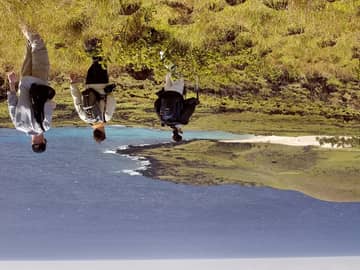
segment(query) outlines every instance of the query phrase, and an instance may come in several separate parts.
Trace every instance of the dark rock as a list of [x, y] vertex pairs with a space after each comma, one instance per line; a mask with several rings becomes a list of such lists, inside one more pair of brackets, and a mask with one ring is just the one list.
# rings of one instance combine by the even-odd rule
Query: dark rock
[[352, 59], [360, 59], [360, 47], [352, 47]]
[[119, 12], [120, 15], [124, 15], [128, 16], [133, 14], [139, 10], [141, 6], [141, 4], [140, 2], [136, 2], [134, 3], [125, 3], [121, 5], [121, 10]]
[[7, 97], [7, 89], [3, 86], [5, 82], [5, 81], [1, 76], [0, 78], [0, 101], [2, 101], [6, 99]]
[[[7, 92], [9, 89], [9, 85], [4, 83], [6, 82], [5, 78], [4, 78], [0, 76], [0, 101], [6, 100], [7, 98]], [[16, 87], [15, 85], [16, 89], [18, 86], [18, 82], [16, 82]]]
[[85, 15], [81, 15], [81, 17], [70, 18], [66, 25], [67, 29], [76, 34], [79, 34], [83, 32], [90, 24], [90, 18], [86, 17]]
[[287, 31], [288, 29], [287, 35], [296, 35], [303, 34], [305, 32], [305, 28], [301, 26], [297, 26], [295, 27], [288, 27]]
[[6, 90], [4, 88], [0, 87], [0, 101], [2, 101], [6, 99], [7, 95], [6, 94]]
[[118, 149], [115, 151], [119, 154], [122, 154], [135, 155], [140, 152], [144, 150], [162, 148], [166, 149], [167, 148], [171, 148], [178, 145], [188, 144], [189, 143], [198, 140], [192, 139], [194, 140], [185, 140], [178, 142], [161, 143], [148, 145], [129, 145], [127, 149]]
[[232, 67], [238, 70], [245, 70], [246, 67], [250, 65], [249, 64], [245, 62], [246, 63], [234, 63], [233, 62]]
[[148, 79], [150, 80], [154, 80], [153, 78], [154, 74], [154, 70], [149, 68], [146, 66], [142, 66], [140, 70], [135, 70], [135, 68], [133, 64], [130, 64], [125, 67], [126, 72], [132, 77], [137, 80], [144, 80]]
[[260, 57], [264, 57], [269, 54], [272, 53], [272, 49], [270, 48], [264, 48], [266, 49], [262, 49], [259, 54]]
[[231, 30], [227, 31], [226, 30], [225, 36], [225, 40], [228, 42], [234, 41], [236, 39], [236, 35], [235, 31]]
[[335, 46], [337, 44], [336, 40], [328, 39], [329, 40], [325, 40], [318, 42], [318, 46], [322, 48], [331, 47]]
[[191, 15], [187, 14], [186, 14], [173, 18], [169, 18], [168, 20], [168, 24], [171, 25], [188, 25], [193, 23], [194, 22]]
[[286, 10], [288, 7], [289, 1], [287, 0], [263, 0], [263, 4], [268, 7], [277, 10]]
[[208, 9], [213, 12], [219, 12], [223, 10], [224, 10], [224, 5], [222, 5], [218, 3], [213, 2], [208, 4]]
[[159, 31], [156, 29], [152, 27], [149, 27], [145, 29], [144, 38], [147, 42], [149, 44], [155, 44], [160, 43], [166, 39], [168, 38], [169, 34], [163, 31]]
[[314, 74], [312, 75], [307, 77], [306, 82], [302, 83], [302, 87], [309, 90], [309, 95], [308, 97], [312, 100], [319, 99], [322, 101], [327, 101], [331, 93], [333, 93], [337, 91], [338, 90], [336, 86], [332, 84], [329, 84], [327, 78], [324, 77], [319, 74]]
[[289, 71], [285, 69], [281, 70], [280, 70], [276, 76], [274, 76], [270, 74], [265, 75], [265, 78], [270, 85], [271, 89], [276, 92], [280, 91], [280, 87], [283, 86], [285, 86], [296, 81], [297, 79], [289, 73]]
[[55, 43], [54, 46], [55, 49], [67, 48], [66, 44], [61, 42], [57, 43]]
[[233, 6], [244, 3], [247, 1], [245, 0], [225, 0], [227, 4], [231, 5], [232, 6]]
[[162, 1], [161, 3], [166, 5], [177, 10], [182, 13], [191, 14], [193, 11], [193, 7], [190, 7], [185, 4], [181, 2], [165, 0], [166, 1]]

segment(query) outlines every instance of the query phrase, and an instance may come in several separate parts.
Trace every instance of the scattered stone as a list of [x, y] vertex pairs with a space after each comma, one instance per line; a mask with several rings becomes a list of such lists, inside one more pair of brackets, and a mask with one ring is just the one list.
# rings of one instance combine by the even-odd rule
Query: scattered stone
[[126, 72], [133, 78], [136, 80], [144, 80], [148, 79], [150, 80], [154, 80], [154, 70], [149, 68], [146, 65], [142, 66], [140, 70], [136, 70], [134, 65], [132, 64], [130, 64], [125, 67]]
[[289, 1], [287, 0], [263, 0], [263, 4], [268, 7], [277, 10], [286, 10], [288, 7]]
[[309, 95], [308, 97], [312, 100], [319, 99], [322, 101], [328, 101], [329, 98], [331, 94], [337, 91], [337, 87], [335, 85], [331, 84], [328, 83], [328, 79], [319, 74], [312, 74], [312, 75], [306, 77], [306, 82], [302, 83], [302, 87], [309, 90]]
[[166, 5], [172, 8], [176, 9], [180, 12], [182, 13], [191, 14], [193, 11], [193, 7], [190, 7], [185, 4], [181, 2], [168, 0], [164, 0], [166, 1], [162, 1], [161, 3]]
[[227, 4], [228, 4], [232, 6], [238, 5], [246, 2], [246, 0], [225, 0]]
[[251, 48], [255, 46], [255, 44], [249, 35], [240, 35], [240, 36], [236, 38], [236, 47], [239, 49], [246, 49]]
[[179, 16], [174, 18], [169, 18], [168, 20], [168, 24], [171, 25], [188, 25], [193, 23], [194, 22], [192, 18], [191, 14], [183, 14]]
[[79, 17], [72, 18], [67, 22], [66, 27], [68, 29], [73, 33], [78, 34], [82, 33], [90, 24], [90, 18], [89, 18], [84, 15], [83, 15]]
[[141, 6], [141, 3], [139, 2], [135, 2], [133, 3], [123, 3], [121, 6], [121, 10], [119, 12], [120, 15], [124, 15], [129, 16], [133, 14], [139, 10]]
[[6, 99], [7, 97], [7, 93], [6, 95], [7, 90], [2, 86], [5, 84], [5, 80], [4, 78], [0, 76], [0, 101], [2, 101]]
[[325, 40], [318, 42], [318, 46], [321, 48], [332, 47], [336, 45], [337, 44], [336, 40], [330, 39], [326, 40]]
[[223, 10], [224, 10], [225, 7], [223, 3], [221, 1], [220, 3], [216, 2], [210, 2], [212, 3], [208, 3], [208, 9], [213, 12], [219, 12]]
[[246, 67], [250, 65], [249, 64], [245, 62], [243, 63], [232, 63], [232, 67], [238, 70], [245, 70]]
[[360, 61], [360, 47], [352, 47], [352, 59], [359, 59]]
[[67, 48], [66, 44], [62, 42], [57, 42], [59, 43], [55, 43], [54, 46], [55, 49]]
[[225, 36], [225, 40], [228, 42], [234, 41], [236, 39], [236, 35], [235, 31], [231, 30], [227, 31], [226, 30]]
[[146, 40], [148, 44], [155, 44], [160, 43], [166, 39], [168, 38], [169, 34], [163, 31], [159, 31], [153, 27], [147, 27], [144, 34]]
[[265, 48], [261, 50], [260, 51], [259, 53], [260, 57], [264, 57], [269, 54], [272, 53], [273, 50], [270, 48]]
[[292, 27], [288, 27], [287, 31], [288, 29], [287, 35], [296, 35], [303, 34], [305, 32], [305, 28], [301, 26], [294, 26]]
[[180, 15], [175, 17], [171, 18], [168, 19], [168, 24], [171, 25], [188, 25], [193, 23], [194, 22], [192, 16], [193, 11], [193, 7], [190, 7], [183, 3], [182, 2], [165, 0], [161, 3], [177, 10]]
[[2, 101], [6, 99], [7, 97], [6, 90], [4, 88], [0, 87], [0, 101]]

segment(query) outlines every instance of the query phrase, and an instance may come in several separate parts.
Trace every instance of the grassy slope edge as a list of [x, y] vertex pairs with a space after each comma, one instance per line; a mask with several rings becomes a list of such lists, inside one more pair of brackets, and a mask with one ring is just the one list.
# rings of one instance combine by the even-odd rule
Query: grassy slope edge
[[[109, 66], [112, 79], [118, 84], [119, 90], [116, 94], [119, 103], [113, 123], [152, 126], [157, 118], [149, 115], [156, 92], [162, 83], [165, 71], [159, 60], [159, 50], [168, 51], [171, 61], [178, 63], [187, 80], [188, 87], [192, 91], [195, 74], [199, 76], [202, 96], [202, 104], [198, 111], [202, 119], [195, 121], [200, 128], [204, 128], [204, 123], [210, 120], [218, 126], [211, 114], [221, 114], [220, 120], [226, 119], [234, 126], [238, 124], [237, 118], [233, 121], [235, 113], [249, 112], [266, 119], [300, 119], [303, 115], [308, 120], [317, 122], [320, 115], [339, 127], [358, 125], [360, 114], [360, 90], [359, 85], [360, 63], [359, 26], [360, 20], [360, 0], [347, 1], [303, 0], [240, 1], [154, 0], [93, 1], [51, 0], [1, 0], [0, 32], [4, 38], [0, 42], [0, 77], [5, 78], [5, 73], [11, 69], [19, 70], [23, 56], [24, 41], [18, 28], [19, 22], [24, 21], [40, 31], [47, 43], [51, 62], [51, 83], [58, 91], [57, 97], [58, 109], [54, 117], [56, 125], [81, 125], [74, 111], [68, 91], [67, 76], [71, 71], [85, 76], [89, 61], [82, 49], [84, 39], [96, 36], [103, 39], [104, 52], [110, 60]], [[0, 106], [1, 126], [10, 126], [5, 101]], [[1, 81], [0, 91], [3, 96], [6, 86]]]

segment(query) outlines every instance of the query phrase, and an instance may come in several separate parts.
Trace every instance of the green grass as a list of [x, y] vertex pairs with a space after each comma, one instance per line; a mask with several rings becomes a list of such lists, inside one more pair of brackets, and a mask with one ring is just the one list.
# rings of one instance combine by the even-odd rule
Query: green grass
[[[331, 2], [324, 0], [276, 0], [266, 1], [258, 0], [236, 1], [213, 0], [209, 1], [191, 0], [98, 0], [94, 1], [76, 0], [0, 0], [0, 77], [5, 78], [8, 71], [21, 69], [24, 50], [24, 40], [18, 27], [20, 23], [26, 23], [40, 32], [47, 44], [51, 65], [50, 83], [57, 91], [56, 100], [58, 108], [53, 115], [54, 126], [86, 125], [76, 115], [69, 92], [68, 75], [74, 72], [84, 77], [90, 63], [82, 48], [83, 41], [92, 37], [102, 38], [104, 53], [109, 60], [111, 80], [117, 83], [117, 108], [111, 123], [135, 126], [160, 127], [153, 109], [153, 103], [156, 98], [155, 92], [161, 87], [166, 71], [159, 59], [159, 50], [167, 51], [168, 61], [176, 62], [186, 79], [191, 97], [196, 75], [200, 80], [201, 103], [187, 129], [220, 130], [241, 133], [295, 135], [360, 135], [360, 27], [360, 0], [342, 0]], [[174, 179], [193, 184], [209, 184], [236, 183], [296, 190], [317, 198], [333, 201], [359, 201], [359, 151], [325, 150], [317, 148], [301, 148], [271, 145], [228, 145], [202, 141], [167, 149], [164, 154], [161, 149], [143, 152], [159, 161], [157, 174], [163, 179]], [[4, 100], [0, 105], [0, 127], [12, 127]], [[131, 74], [145, 68], [153, 70], [153, 77], [142, 80], [132, 79]], [[7, 86], [0, 85], [1, 94]]]
[[248, 186], [264, 186], [287, 190], [295, 190], [321, 200], [344, 202], [360, 202], [360, 185], [359, 181], [360, 169], [360, 153], [359, 148], [339, 150], [332, 149], [328, 150], [315, 147], [296, 147], [266, 144], [255, 144], [225, 143], [206, 141], [196, 141], [172, 147], [161, 147], [154, 149], [140, 150], [135, 153], [146, 157], [150, 157], [153, 161], [154, 178], [194, 185], [238, 184]]
[[[317, 122], [320, 115], [330, 123], [342, 127], [356, 126], [360, 118], [360, 63], [359, 48], [360, 0], [329, 2], [325, 0], [304, 1], [300, 0], [278, 1], [235, 1], [233, 6], [222, 0], [203, 1], [193, 0], [145, 0], [141, 1], [131, 0], [114, 1], [108, 0], [87, 1], [83, 0], [26, 0], [0, 0], [0, 31], [3, 37], [0, 43], [0, 77], [5, 78], [5, 73], [11, 70], [20, 70], [24, 51], [24, 40], [18, 27], [21, 22], [25, 22], [41, 33], [47, 43], [51, 65], [51, 83], [57, 90], [57, 103], [61, 111], [55, 112], [54, 121], [56, 125], [81, 124], [73, 110], [67, 88], [67, 78], [70, 71], [84, 76], [89, 65], [89, 60], [82, 48], [83, 41], [90, 37], [102, 37], [104, 53], [109, 59], [110, 74], [121, 88], [116, 95], [119, 103], [117, 112], [113, 119], [114, 123], [153, 126], [157, 118], [149, 114], [155, 97], [154, 92], [160, 87], [166, 71], [159, 59], [159, 50], [166, 50], [170, 60], [176, 62], [187, 80], [187, 87], [193, 88], [195, 76], [199, 76], [202, 98], [197, 117], [212, 118], [210, 114], [227, 113], [228, 117], [221, 114], [220, 118], [232, 121], [234, 113], [246, 112], [271, 115], [270, 119], [282, 119], [282, 115], [304, 122], [310, 120], [310, 125]], [[153, 70], [154, 78], [140, 81], [130, 78], [128, 68], [131, 64], [136, 72], [145, 67]], [[242, 123], [238, 129], [238, 118], [243, 118], [242, 113], [233, 123], [223, 124], [215, 122], [214, 126], [222, 126], [228, 130], [244, 130]], [[0, 103], [1, 126], [9, 126], [6, 104]], [[206, 128], [200, 118], [195, 128]], [[245, 130], [260, 131], [257, 127], [253, 129], [245, 127]], [[274, 132], [268, 126], [264, 132]]]
[[288, 135], [292, 136], [299, 135], [342, 135], [355, 136], [360, 134], [360, 126], [358, 122], [344, 122], [317, 116], [311, 116], [275, 115], [269, 115], [261, 113], [243, 112], [245, 113], [230, 113], [212, 114], [199, 112], [193, 117], [193, 121], [189, 124], [189, 128], [211, 130], [223, 130], [240, 134], [277, 135]]

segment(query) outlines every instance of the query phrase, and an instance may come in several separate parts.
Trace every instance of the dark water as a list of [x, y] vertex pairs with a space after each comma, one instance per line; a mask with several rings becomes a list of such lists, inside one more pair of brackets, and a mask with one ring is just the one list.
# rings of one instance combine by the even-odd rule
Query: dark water
[[[0, 129], [0, 259], [64, 259], [183, 258], [222, 258], [263, 257], [360, 255], [360, 203], [332, 203], [320, 201], [296, 192], [275, 190], [268, 188], [250, 188], [238, 186], [195, 187], [149, 179], [139, 175], [133, 176], [123, 172], [133, 170], [143, 165], [139, 162], [113, 153], [116, 148], [129, 144], [145, 144], [169, 141], [170, 133], [156, 130], [113, 127], [108, 129], [108, 141], [100, 146], [93, 142], [90, 128], [63, 128], [51, 129], [47, 134], [49, 144], [47, 153], [39, 155], [31, 153], [29, 138], [12, 129]], [[217, 132], [187, 132], [186, 137], [230, 139], [247, 137]]]

